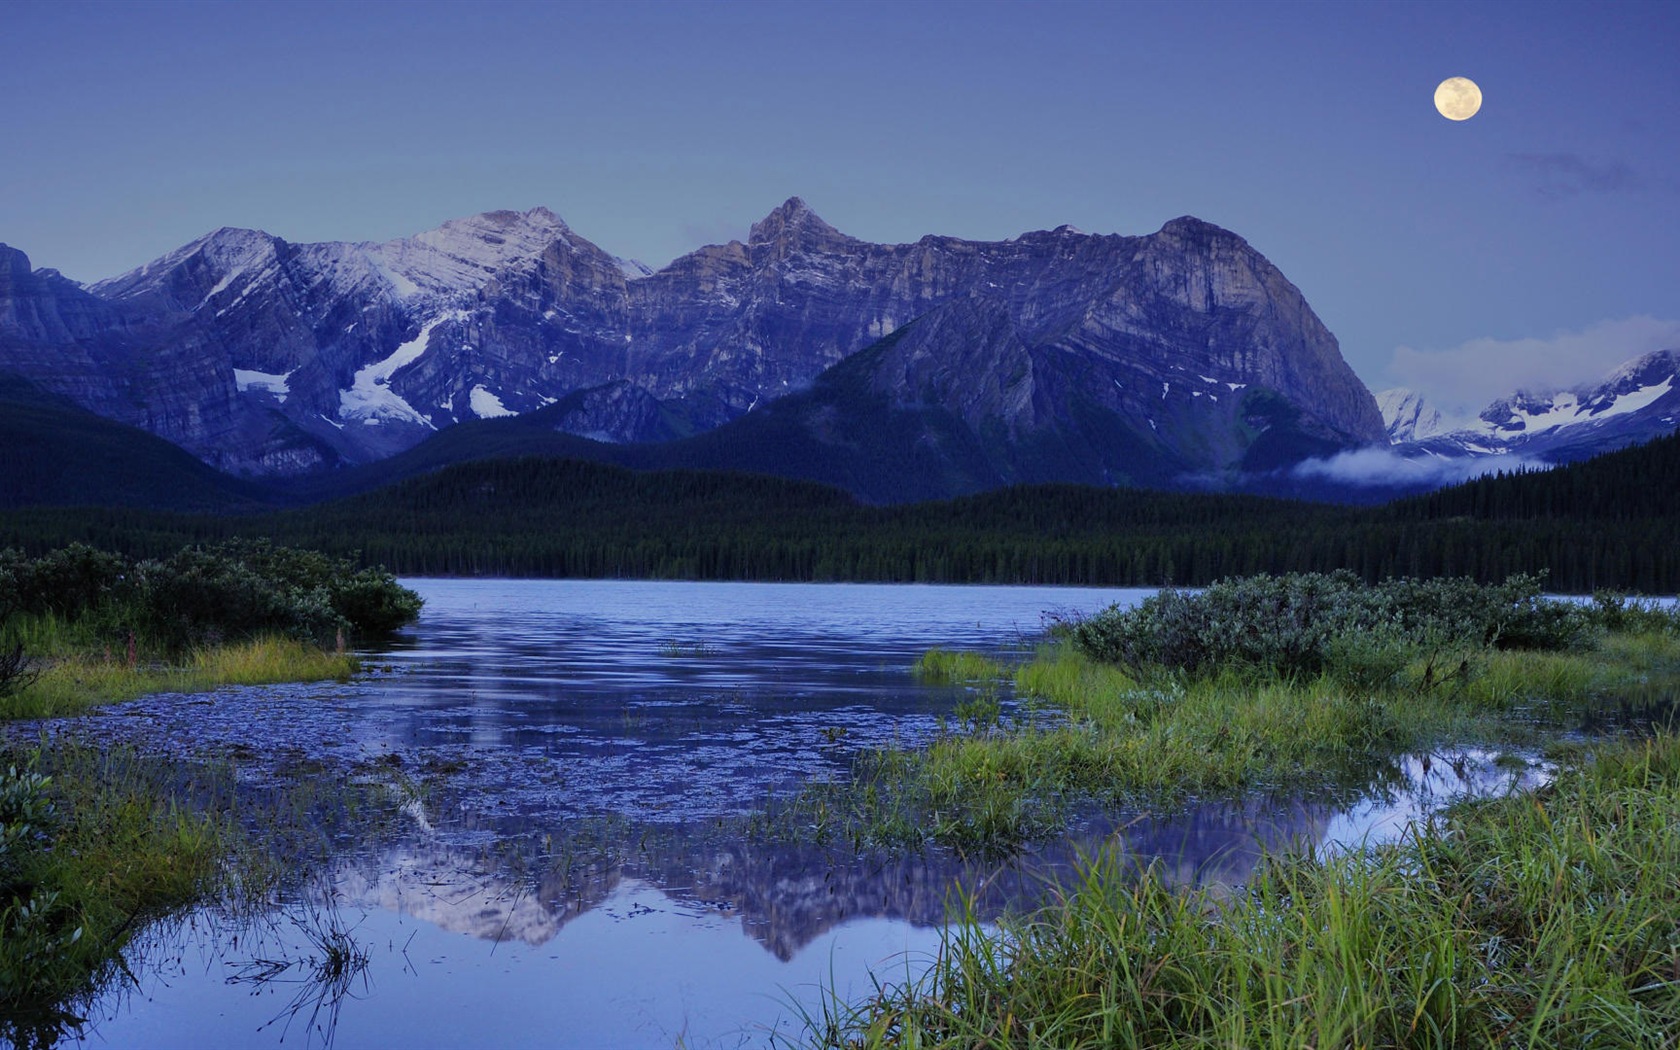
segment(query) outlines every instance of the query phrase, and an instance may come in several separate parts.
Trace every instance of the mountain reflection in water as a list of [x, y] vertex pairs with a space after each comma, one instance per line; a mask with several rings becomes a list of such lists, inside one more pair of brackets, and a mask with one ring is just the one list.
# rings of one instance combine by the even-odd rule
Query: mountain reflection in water
[[1293, 851], [1341, 850], [1393, 841], [1413, 822], [1455, 797], [1496, 795], [1532, 786], [1547, 774], [1539, 765], [1511, 766], [1481, 751], [1460, 751], [1431, 759], [1403, 758], [1390, 769], [1383, 789], [1359, 793], [1355, 806], [1290, 798], [1194, 803], [1167, 814], [1093, 815], [1070, 835], [1008, 860], [968, 860], [943, 851], [857, 855], [849, 851], [678, 827], [624, 828], [620, 843], [593, 842], [591, 858], [549, 857], [509, 865], [508, 855], [450, 846], [435, 834], [402, 842], [379, 853], [341, 859], [334, 867], [330, 887], [335, 904], [395, 911], [474, 938], [540, 945], [558, 936], [568, 922], [611, 899], [626, 882], [647, 884], [687, 911], [737, 919], [743, 933], [786, 962], [819, 937], [855, 918], [883, 918], [927, 927], [943, 925], [963, 894], [967, 910], [983, 920], [1032, 907], [1102, 850], [1116, 851], [1134, 871], [1150, 866], [1176, 886], [1239, 887], [1264, 856]]

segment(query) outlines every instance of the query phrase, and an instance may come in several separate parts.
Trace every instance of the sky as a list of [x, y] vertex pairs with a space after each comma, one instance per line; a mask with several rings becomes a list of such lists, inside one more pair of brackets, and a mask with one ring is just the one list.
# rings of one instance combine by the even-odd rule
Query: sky
[[[1411, 385], [1451, 411], [1472, 410], [1512, 388], [1589, 381], [1630, 356], [1680, 343], [1680, 3], [768, 3], [90, 3], [6, 0], [0, 17], [0, 240], [82, 282], [118, 275], [222, 225], [262, 229], [292, 241], [393, 239], [484, 210], [546, 206], [603, 249], [659, 267], [693, 248], [730, 239], [794, 194], [841, 231], [872, 242], [912, 242], [928, 232], [989, 241], [1068, 223], [1091, 233], [1149, 234], [1177, 215], [1194, 215], [1239, 233], [1297, 284], [1370, 388]], [[1433, 110], [1435, 84], [1452, 75], [1470, 76], [1485, 93], [1482, 111], [1461, 123]]]

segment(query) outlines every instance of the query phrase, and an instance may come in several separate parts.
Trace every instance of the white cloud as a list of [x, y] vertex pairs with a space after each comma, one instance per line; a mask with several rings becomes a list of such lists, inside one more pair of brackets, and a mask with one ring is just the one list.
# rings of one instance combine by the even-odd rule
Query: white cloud
[[1302, 479], [1323, 479], [1356, 486], [1372, 486], [1439, 487], [1502, 471], [1511, 472], [1548, 468], [1552, 464], [1515, 455], [1483, 456], [1445, 458], [1430, 456], [1408, 458], [1385, 448], [1362, 448], [1342, 452], [1330, 457], [1304, 460], [1290, 469], [1290, 475]]
[[1501, 339], [1479, 338], [1447, 350], [1420, 350], [1407, 346], [1396, 347], [1386, 370], [1393, 383], [1420, 392], [1448, 418], [1458, 422], [1471, 419], [1491, 401], [1523, 388], [1548, 391], [1598, 381], [1622, 363], [1652, 351], [1680, 348], [1680, 322], [1638, 315], [1620, 320], [1605, 320], [1578, 331], [1560, 331], [1548, 338]]

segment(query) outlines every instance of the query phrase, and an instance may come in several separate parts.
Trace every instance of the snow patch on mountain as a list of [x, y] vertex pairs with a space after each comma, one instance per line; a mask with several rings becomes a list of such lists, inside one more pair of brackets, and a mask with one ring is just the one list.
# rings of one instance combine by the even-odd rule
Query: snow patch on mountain
[[1423, 454], [1448, 458], [1525, 456], [1559, 463], [1641, 441], [1672, 431], [1680, 406], [1680, 351], [1670, 350], [1647, 354], [1622, 364], [1597, 384], [1585, 384], [1565, 389], [1522, 390], [1489, 404], [1476, 419], [1460, 425], [1425, 426], [1429, 413], [1426, 402], [1405, 390], [1386, 391], [1377, 397], [1395, 449], [1404, 456]]
[[367, 424], [375, 424], [386, 419], [415, 423], [436, 429], [428, 419], [389, 387], [390, 380], [397, 371], [417, 360], [426, 351], [432, 332], [440, 325], [449, 320], [466, 320], [467, 311], [455, 310], [435, 317], [423, 325], [415, 338], [399, 345], [389, 356], [356, 371], [351, 387], [340, 391], [339, 418], [346, 420], [359, 420]]
[[236, 388], [241, 392], [256, 390], [273, 394], [281, 403], [285, 401], [290, 392], [289, 383], [291, 372], [283, 373], [269, 373], [253, 370], [234, 368]]
[[1517, 433], [1532, 435], [1582, 423], [1599, 422], [1645, 409], [1675, 389], [1676, 377], [1672, 375], [1663, 380], [1619, 392], [1606, 388], [1568, 390], [1548, 395], [1520, 394], [1513, 398], [1500, 401], [1486, 409], [1472, 430], [1497, 437]]
[[473, 412], [481, 419], [487, 419], [517, 415], [517, 413], [505, 407], [498, 395], [490, 391], [480, 383], [471, 389], [469, 397], [469, 404]]

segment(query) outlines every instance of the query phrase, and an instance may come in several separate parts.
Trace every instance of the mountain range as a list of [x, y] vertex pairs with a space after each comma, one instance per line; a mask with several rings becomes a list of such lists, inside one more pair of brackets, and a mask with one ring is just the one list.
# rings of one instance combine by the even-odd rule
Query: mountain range
[[794, 197], [754, 224], [746, 241], [703, 247], [656, 271], [596, 247], [547, 209], [489, 212], [392, 242], [295, 244], [256, 230], [220, 229], [129, 273], [84, 287], [0, 244], [0, 372], [65, 404], [172, 442], [216, 470], [309, 497], [358, 489], [460, 460], [541, 452], [640, 467], [728, 468], [827, 481], [875, 503], [915, 500], [1043, 481], [1271, 490], [1300, 466], [1396, 441], [1405, 456], [1447, 458], [1513, 452], [1552, 457], [1575, 446], [1538, 432], [1568, 430], [1584, 412], [1600, 448], [1661, 427], [1667, 394], [1647, 398], [1665, 359], [1618, 380], [1615, 412], [1598, 392], [1514, 398], [1478, 432], [1432, 433], [1428, 407], [1403, 392], [1386, 392], [1380, 408], [1296, 287], [1237, 234], [1186, 216], [1147, 236], [1089, 235], [1065, 226], [992, 243], [928, 236], [912, 244], [878, 245], [842, 235]]
[[1423, 397], [1405, 388], [1388, 389], [1377, 395], [1388, 433], [1398, 452], [1442, 458], [1505, 455], [1531, 457], [1552, 463], [1573, 461], [1657, 437], [1675, 430], [1680, 416], [1680, 351], [1664, 349], [1626, 362], [1596, 383], [1559, 388], [1521, 390], [1492, 402], [1473, 420], [1455, 426]]

